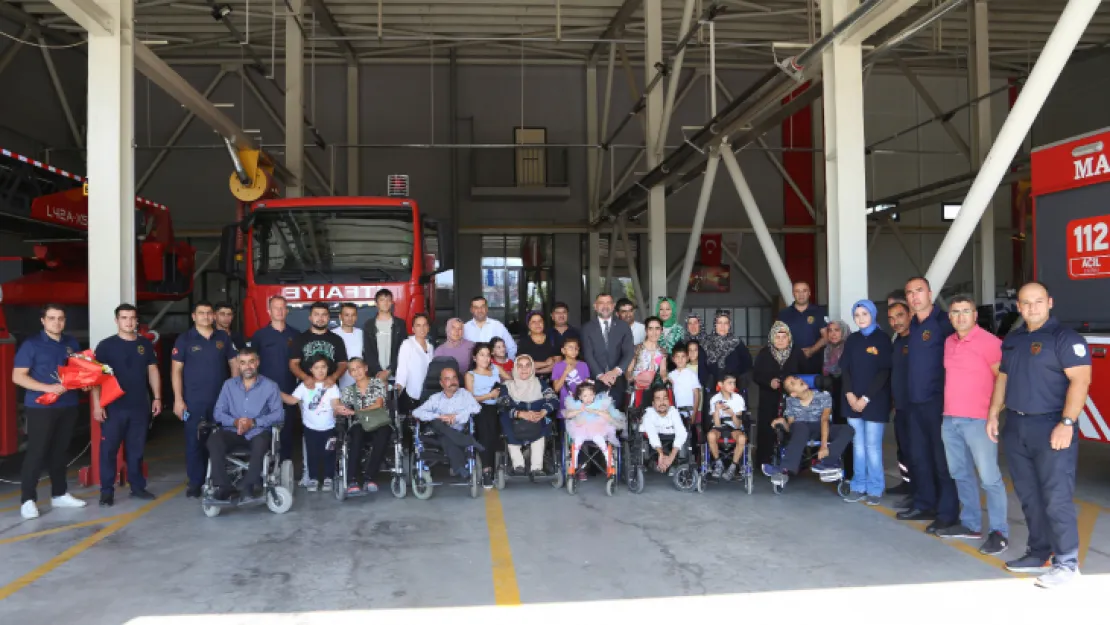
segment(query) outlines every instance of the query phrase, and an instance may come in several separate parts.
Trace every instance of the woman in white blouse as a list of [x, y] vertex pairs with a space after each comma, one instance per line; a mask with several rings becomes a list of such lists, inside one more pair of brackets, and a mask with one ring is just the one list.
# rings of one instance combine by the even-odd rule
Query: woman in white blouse
[[402, 411], [407, 412], [418, 405], [429, 366], [433, 357], [434, 347], [427, 337], [430, 327], [428, 316], [423, 313], [417, 313], [413, 318], [412, 324], [413, 334], [402, 343], [399, 351], [395, 384], [399, 392], [403, 390], [406, 397], [402, 403]]

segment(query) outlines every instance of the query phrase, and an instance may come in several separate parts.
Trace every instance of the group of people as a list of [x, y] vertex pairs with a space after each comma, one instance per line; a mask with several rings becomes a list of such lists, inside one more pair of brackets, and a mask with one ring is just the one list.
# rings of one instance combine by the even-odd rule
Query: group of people
[[[259, 498], [261, 458], [271, 445], [270, 426], [282, 423], [281, 457], [290, 460], [299, 446], [304, 460], [301, 484], [310, 491], [333, 488], [337, 417], [383, 409], [391, 380], [403, 412], [442, 430], [454, 472], [465, 474], [462, 447], [472, 445], [481, 452], [484, 486], [493, 487], [494, 454], [503, 435], [514, 475], [543, 475], [544, 442], [554, 418], [564, 418], [576, 449], [589, 441], [603, 447], [623, 427], [626, 390], [645, 391], [643, 427], [658, 455], [658, 470], [668, 470], [681, 443], [663, 451], [658, 434], [686, 435], [674, 407], [683, 408], [705, 423], [714, 476], [733, 478], [745, 440], [746, 387], [757, 387], [756, 454], [764, 473], [780, 486], [800, 472], [806, 442], [820, 441], [814, 472], [844, 471], [852, 477], [846, 501], [877, 505], [886, 491], [883, 454], [884, 429], [893, 414], [902, 480], [899, 520], [930, 521], [926, 531], [946, 539], [979, 538], [985, 534], [978, 488], [986, 490], [989, 525], [980, 552], [996, 555], [1008, 549], [1007, 498], [997, 458], [1000, 438], [1030, 532], [1026, 553], [1006, 566], [1016, 572], [1044, 572], [1040, 584], [1053, 587], [1078, 576], [1078, 535], [1073, 497], [1077, 448], [1075, 429], [1090, 380], [1090, 358], [1083, 338], [1050, 318], [1052, 302], [1045, 287], [1033, 282], [1020, 289], [1018, 306], [1025, 324], [1001, 340], [979, 326], [975, 304], [969, 297], [954, 297], [946, 313], [935, 304], [928, 280], [916, 277], [887, 301], [892, 337], [879, 327], [877, 305], [862, 299], [851, 310], [856, 332], [811, 301], [811, 287], [803, 281], [793, 285], [794, 302], [780, 312], [756, 358], [734, 333], [728, 311], [718, 311], [709, 329], [695, 313], [681, 319], [673, 299], [661, 298], [652, 315], [637, 323], [634, 303], [602, 293], [594, 300], [594, 316], [580, 329], [570, 325], [567, 305], [555, 303], [549, 328], [541, 312], [528, 315], [526, 334], [514, 339], [501, 322], [490, 318], [484, 297], [470, 300], [471, 320], [449, 319], [444, 343], [434, 346], [427, 315], [414, 314], [409, 335], [404, 320], [392, 316], [392, 294], [384, 288], [375, 295], [376, 314], [359, 329], [357, 306], [343, 303], [334, 330], [326, 303], [311, 305], [308, 330], [298, 331], [287, 325], [288, 303], [279, 295], [268, 301], [270, 322], [246, 341], [231, 332], [233, 309], [198, 301], [192, 309], [193, 328], [178, 337], [172, 352], [173, 413], [185, 423], [188, 497], [200, 497], [209, 461], [220, 467], [230, 449], [248, 448], [253, 453], [243, 492], [234, 494], [222, 470], [212, 473], [220, 497]], [[23, 470], [23, 516], [37, 517], [36, 486], [43, 464], [49, 466], [54, 506], [85, 506], [66, 492], [65, 451], [77, 417], [77, 397], [57, 383], [55, 371], [79, 346], [65, 331], [65, 310], [51, 304], [42, 311], [43, 332], [24, 341], [16, 357], [13, 381], [27, 390], [28, 451]], [[116, 453], [125, 440], [131, 496], [150, 500], [140, 467], [149, 417], [162, 411], [161, 385], [152, 344], [137, 333], [137, 310], [126, 303], [115, 310], [119, 333], [96, 346], [97, 359], [112, 367], [125, 392], [124, 398], [92, 414], [102, 424], [100, 505], [113, 506]], [[372, 492], [388, 446], [389, 427], [366, 432], [353, 427], [348, 489]], [[424, 397], [429, 366], [436, 357], [452, 359], [440, 372], [441, 393]], [[719, 458], [718, 443], [725, 436], [738, 442], [733, 458]], [[203, 421], [218, 423], [220, 431], [203, 439], [197, 429]], [[39, 406], [34, 400], [47, 391], [61, 396], [52, 406]], [[810, 387], [803, 374], [822, 375], [827, 390]], [[782, 459], [771, 457], [781, 435], [789, 436]], [[372, 443], [368, 464], [360, 461], [364, 436]], [[476, 440], [462, 432], [472, 419]]]

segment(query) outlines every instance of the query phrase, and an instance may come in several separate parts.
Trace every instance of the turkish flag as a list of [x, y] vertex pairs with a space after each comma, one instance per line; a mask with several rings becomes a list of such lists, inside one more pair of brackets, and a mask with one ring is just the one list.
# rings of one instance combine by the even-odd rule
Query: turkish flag
[[721, 266], [722, 262], [722, 236], [719, 232], [718, 234], [705, 234], [701, 235], [700, 250], [700, 263], [705, 266]]

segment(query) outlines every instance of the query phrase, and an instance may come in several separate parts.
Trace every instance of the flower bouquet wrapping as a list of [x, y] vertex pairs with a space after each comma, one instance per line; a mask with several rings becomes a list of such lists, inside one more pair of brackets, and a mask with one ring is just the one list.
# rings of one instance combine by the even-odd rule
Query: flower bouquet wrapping
[[[125, 394], [111, 368], [97, 361], [93, 350], [86, 350], [70, 356], [66, 364], [59, 367], [56, 375], [57, 381], [70, 390], [76, 390], [91, 387], [100, 387], [100, 404], [103, 408]], [[34, 401], [41, 405], [50, 405], [56, 402], [59, 396], [54, 393], [44, 393]]]

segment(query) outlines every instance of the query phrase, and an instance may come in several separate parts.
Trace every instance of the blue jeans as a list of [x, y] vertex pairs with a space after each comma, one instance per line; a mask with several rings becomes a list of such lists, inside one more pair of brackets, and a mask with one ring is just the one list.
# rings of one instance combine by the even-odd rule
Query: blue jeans
[[982, 531], [982, 513], [979, 492], [980, 482], [987, 498], [987, 507], [991, 531], [997, 531], [1008, 537], [1007, 506], [1007, 495], [998, 462], [998, 445], [990, 440], [986, 430], [986, 420], [945, 415], [942, 424], [942, 439], [944, 444], [949, 472], [956, 483], [959, 500], [961, 505], [960, 522], [966, 527], [975, 531]]
[[885, 487], [885, 478], [883, 470], [882, 447], [884, 427], [885, 423], [869, 421], [859, 418], [848, 418], [849, 423], [854, 430], [853, 446], [854, 464], [850, 490], [878, 497], [883, 494]]

